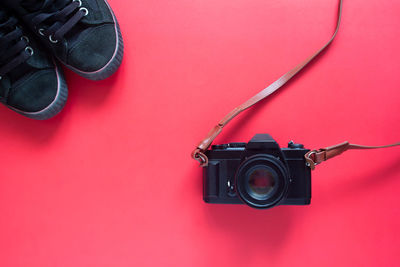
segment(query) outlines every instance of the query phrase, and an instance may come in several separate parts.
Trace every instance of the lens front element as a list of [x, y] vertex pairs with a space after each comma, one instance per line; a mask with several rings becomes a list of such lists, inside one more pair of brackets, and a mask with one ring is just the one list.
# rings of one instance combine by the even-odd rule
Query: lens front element
[[284, 162], [283, 162], [278, 158], [268, 154], [258, 154], [248, 158], [241, 163], [236, 173], [235, 180], [236, 187], [239, 198], [246, 204], [252, 207], [264, 209], [273, 207], [280, 204], [279, 203], [283, 200], [287, 193], [290, 181], [289, 176], [289, 172]]
[[253, 197], [261, 199], [266, 198], [272, 191], [273, 193], [274, 188], [278, 181], [277, 180], [276, 174], [274, 171], [264, 167], [265, 166], [258, 166], [252, 169], [248, 173], [248, 188], [249, 192]]

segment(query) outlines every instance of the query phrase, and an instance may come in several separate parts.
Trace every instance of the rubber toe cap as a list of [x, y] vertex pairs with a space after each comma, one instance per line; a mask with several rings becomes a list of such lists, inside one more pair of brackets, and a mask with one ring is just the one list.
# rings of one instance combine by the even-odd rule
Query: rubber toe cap
[[58, 87], [58, 82], [57, 75], [56, 71], [52, 70], [44, 70], [36, 73], [17, 85], [13, 90], [8, 99], [8, 105], [19, 110], [23, 112], [37, 112], [41, 111], [45, 109], [52, 104], [55, 99], [57, 95]]
[[82, 33], [80, 39], [69, 52], [68, 57], [68, 64], [79, 71], [88, 72], [95, 72], [100, 70], [108, 64], [112, 58], [116, 50], [116, 46], [117, 34], [115, 30], [115, 25], [110, 24], [106, 24], [97, 27], [89, 29]]

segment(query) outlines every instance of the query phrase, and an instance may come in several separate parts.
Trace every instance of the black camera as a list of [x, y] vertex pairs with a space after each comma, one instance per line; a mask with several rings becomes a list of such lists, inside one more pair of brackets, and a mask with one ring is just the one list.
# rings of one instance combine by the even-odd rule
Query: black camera
[[279, 205], [306, 205], [310, 204], [311, 196], [311, 170], [306, 164], [304, 156], [309, 150], [305, 149], [303, 145], [290, 142], [287, 148], [280, 148], [277, 142], [268, 134], [257, 134], [247, 143], [232, 143], [212, 146], [212, 149], [207, 151], [206, 154], [209, 160], [208, 166], [204, 168], [203, 177], [203, 197], [205, 202], [219, 204], [239, 204], [244, 203], [252, 207], [263, 209], [270, 208]]

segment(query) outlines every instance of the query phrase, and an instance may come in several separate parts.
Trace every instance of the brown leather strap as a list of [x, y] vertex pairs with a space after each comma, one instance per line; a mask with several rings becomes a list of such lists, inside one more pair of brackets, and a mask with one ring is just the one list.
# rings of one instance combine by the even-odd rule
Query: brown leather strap
[[[207, 136], [192, 153], [192, 157], [196, 160], [200, 162], [201, 166], [207, 166], [208, 162], [208, 159], [205, 153], [213, 141], [221, 132], [224, 126], [243, 111], [247, 109], [267, 97], [280, 88], [285, 84], [308, 64], [326, 48], [334, 39], [339, 29], [342, 11], [342, 4], [343, 0], [339, 0], [339, 7], [338, 12], [337, 25], [334, 33], [330, 40], [320, 49], [315, 53], [297, 66], [282, 76], [276, 81], [269, 86], [229, 113], [209, 132]], [[322, 162], [341, 154], [346, 151], [352, 149], [374, 149], [400, 146], [400, 142], [388, 145], [380, 146], [366, 146], [351, 144], [347, 141], [337, 145], [308, 152], [305, 156], [307, 164], [313, 171], [316, 165], [320, 164]]]
[[353, 149], [372, 149], [385, 148], [397, 146], [400, 146], [400, 142], [388, 145], [378, 146], [366, 146], [354, 144], [350, 144], [350, 143], [346, 141], [337, 145], [319, 149], [320, 150], [313, 150], [306, 153], [305, 158], [308, 166], [313, 170], [315, 169], [315, 166], [329, 159], [339, 155], [348, 150]]
[[267, 97], [280, 88], [285, 84], [294, 76], [299, 72], [307, 65], [325, 49], [332, 42], [336, 35], [339, 29], [342, 11], [342, 4], [343, 0], [339, 0], [337, 23], [336, 28], [331, 38], [325, 45], [312, 55], [285, 74], [266, 88], [257, 94], [241, 105], [236, 108], [228, 114], [209, 132], [207, 136], [197, 147], [192, 153], [192, 157], [196, 160], [200, 162], [201, 166], [205, 166], [209, 163], [207, 157], [204, 153], [210, 146], [213, 141], [221, 132], [224, 126], [226, 125], [234, 118], [242, 112]]

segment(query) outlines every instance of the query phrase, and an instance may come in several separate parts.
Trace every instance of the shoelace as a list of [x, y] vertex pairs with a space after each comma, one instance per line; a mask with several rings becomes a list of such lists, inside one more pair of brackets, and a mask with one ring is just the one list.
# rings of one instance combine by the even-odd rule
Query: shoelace
[[25, 36], [23, 36], [23, 32], [17, 25], [18, 22], [16, 18], [8, 16], [4, 11], [0, 10], [0, 80], [8, 73], [27, 60], [34, 53], [32, 48], [28, 45], [30, 40]]
[[[34, 12], [41, 11], [31, 19], [32, 24], [38, 31], [40, 35], [47, 36], [52, 43], [57, 43], [62, 40], [65, 35], [84, 17], [89, 13], [88, 9], [82, 6], [81, 0], [23, 0], [21, 4], [30, 11]], [[43, 24], [48, 25], [47, 29], [39, 26]]]

